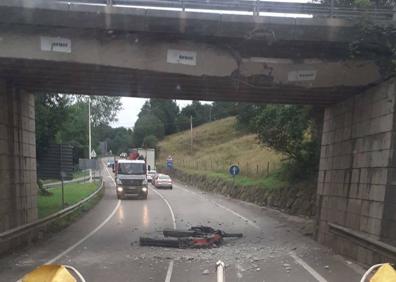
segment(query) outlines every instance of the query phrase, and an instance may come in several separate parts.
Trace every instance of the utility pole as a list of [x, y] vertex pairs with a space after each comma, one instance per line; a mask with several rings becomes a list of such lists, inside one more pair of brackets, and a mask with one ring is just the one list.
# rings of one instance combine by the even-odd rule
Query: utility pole
[[191, 141], [190, 148], [192, 154], [193, 151], [193, 130], [192, 119], [192, 115], [190, 115], [190, 143]]
[[[90, 95], [88, 98], [88, 120], [89, 142], [89, 159], [91, 159], [92, 158], [91, 153], [92, 153], [91, 135], [91, 112]], [[92, 182], [92, 169], [89, 169], [89, 182]]]

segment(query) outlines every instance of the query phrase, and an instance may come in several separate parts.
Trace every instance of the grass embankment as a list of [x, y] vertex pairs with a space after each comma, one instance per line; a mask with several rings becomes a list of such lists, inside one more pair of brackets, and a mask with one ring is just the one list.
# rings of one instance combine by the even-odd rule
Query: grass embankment
[[171, 135], [165, 138], [159, 145], [159, 162], [160, 166], [165, 164], [167, 156], [172, 155], [174, 162], [176, 168], [195, 172], [196, 173], [202, 172], [211, 174], [217, 177], [221, 177], [226, 180], [229, 178], [228, 169], [231, 164], [238, 164], [241, 170], [241, 174], [237, 177], [236, 181], [245, 184], [254, 184], [265, 183], [268, 185], [275, 180], [267, 179], [270, 174], [280, 168], [281, 164], [282, 155], [260, 144], [255, 134], [247, 134], [242, 131], [236, 130], [236, 120], [233, 116], [224, 119], [205, 124], [193, 129], [193, 146], [191, 151], [191, 146], [190, 131], [186, 131]]
[[[281, 163], [282, 155], [260, 144], [255, 134], [248, 134], [236, 128], [236, 120], [233, 116], [206, 124], [193, 129], [193, 148], [190, 147], [190, 132], [186, 131], [168, 136], [159, 143], [159, 160], [156, 167], [165, 169], [166, 159], [170, 154], [173, 158], [175, 170], [172, 174], [178, 179], [206, 191], [217, 192], [228, 196], [262, 205], [267, 205], [284, 210], [289, 213], [312, 216], [314, 212], [315, 192], [315, 181], [291, 181], [287, 175], [287, 166]], [[235, 184], [227, 169], [232, 164], [240, 165], [241, 173], [235, 179]]]
[[[45, 217], [62, 209], [62, 200], [61, 187], [57, 187], [49, 191], [51, 195], [38, 195], [38, 212], [39, 218]], [[71, 205], [81, 200], [89, 195], [97, 189], [97, 183], [71, 183], [69, 184], [65, 184], [64, 189], [64, 194], [65, 206]]]

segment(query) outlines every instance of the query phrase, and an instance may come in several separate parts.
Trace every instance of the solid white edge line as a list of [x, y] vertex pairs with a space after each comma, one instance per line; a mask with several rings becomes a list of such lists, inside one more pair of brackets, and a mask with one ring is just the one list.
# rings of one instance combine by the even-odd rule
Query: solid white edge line
[[174, 262], [172, 259], [169, 263], [169, 264], [165, 280], [165, 282], [170, 282], [171, 280], [173, 269]]
[[105, 168], [105, 169], [107, 172], [112, 181], [113, 181], [114, 185], [116, 185], [116, 183], [114, 179], [111, 175], [108, 169], [106, 164], [104, 162], [102, 158], [102, 162]]
[[[49, 264], [53, 263], [74, 249], [86, 240], [92, 236], [104, 226], [114, 215], [118, 209], [121, 203], [121, 200], [117, 200], [117, 204], [109, 216], [98, 226], [88, 234], [81, 239], [77, 242], [68, 248], [52, 259], [46, 262], [45, 264]], [[102, 158], [102, 162], [105, 166], [105, 168], [110, 177], [114, 183], [115, 185], [115, 183]]]
[[288, 254], [301, 266], [317, 280], [317, 281], [322, 282], [327, 282], [327, 280], [317, 272], [303, 260], [299, 257], [293, 252], [292, 252]]
[[252, 226], [260, 230], [261, 229], [257, 224], [245, 217], [236, 212], [231, 209], [224, 206], [215, 201], [214, 201], [207, 199], [198, 193], [195, 192], [185, 188], [180, 185], [174, 186], [177, 187], [186, 191], [192, 193], [205, 199], [210, 201], [217, 206], [231, 213], [247, 222]]
[[[176, 229], [176, 222], [174, 213], [172, 208], [170, 204], [166, 198], [159, 192], [155, 190], [156, 189], [150, 187], [150, 189], [154, 192], [165, 202], [168, 207], [169, 211], [170, 211], [173, 223], [173, 229]], [[170, 260], [165, 280], [165, 282], [170, 282], [171, 280], [173, 270], [174, 260]]]
[[[321, 282], [327, 282], [327, 280], [317, 272], [310, 266], [293, 252], [292, 251], [289, 255], [310, 274], [318, 281]], [[260, 227], [256, 224], [250, 220], [236, 212], [214, 201], [213, 203], [217, 206], [220, 207], [242, 219], [249, 223], [251, 225], [260, 230]], [[179, 188], [197, 195], [203, 197], [203, 196], [195, 192], [180, 186]]]
[[81, 239], [77, 242], [65, 250], [55, 257], [45, 263], [46, 264], [51, 264], [53, 263], [62, 257], [67, 254], [85, 241], [92, 236], [104, 226], [114, 215], [117, 211], [121, 203], [120, 199], [119, 201], [118, 199], [117, 204], [109, 216], [98, 226], [88, 234]]
[[245, 217], [234, 211], [233, 210], [226, 207], [216, 202], [214, 202], [215, 205], [222, 208], [238, 217], [242, 219], [252, 226], [259, 230], [261, 229], [257, 224]]
[[150, 189], [158, 195], [159, 195], [160, 198], [165, 202], [168, 207], [169, 211], [170, 211], [173, 223], [173, 229], [176, 229], [176, 222], [174, 213], [170, 204], [164, 196], [163, 198], [163, 195], [154, 189], [150, 187]]

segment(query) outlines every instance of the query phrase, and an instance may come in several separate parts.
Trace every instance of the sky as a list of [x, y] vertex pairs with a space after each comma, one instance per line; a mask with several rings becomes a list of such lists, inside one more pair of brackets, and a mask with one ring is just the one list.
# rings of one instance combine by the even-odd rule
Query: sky
[[[140, 98], [122, 97], [121, 100], [122, 106], [122, 110], [118, 111], [117, 118], [119, 120], [110, 124], [113, 127], [121, 127], [132, 128], [136, 121], [141, 108], [148, 99], [144, 98]], [[188, 105], [193, 101], [190, 100], [175, 100], [180, 109]], [[210, 103], [208, 102], [201, 102], [204, 103]]]

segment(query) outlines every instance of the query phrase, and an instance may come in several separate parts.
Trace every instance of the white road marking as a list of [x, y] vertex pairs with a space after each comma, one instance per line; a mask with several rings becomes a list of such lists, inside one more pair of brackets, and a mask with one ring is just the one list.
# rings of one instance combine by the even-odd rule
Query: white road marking
[[215, 205], [222, 208], [238, 217], [242, 219], [249, 224], [259, 230], [261, 230], [261, 228], [255, 223], [247, 218], [236, 212], [231, 209], [228, 208], [216, 202], [214, 202]]
[[168, 207], [171, 214], [172, 219], [173, 223], [173, 229], [176, 229], [176, 222], [174, 213], [172, 208], [170, 204], [164, 196], [163, 198], [163, 195], [154, 189], [150, 187], [151, 190], [160, 196], [161, 199], [165, 202]]
[[51, 264], [53, 263], [77, 247], [92, 236], [104, 226], [114, 215], [117, 211], [120, 206], [121, 202], [122, 201], [118, 200], [117, 204], [109, 216], [98, 226], [88, 234], [85, 236], [80, 240], [65, 250], [55, 257], [45, 263], [46, 264]]
[[[216, 202], [209, 199], [207, 199], [217, 206], [231, 213], [240, 218], [255, 228], [259, 230], [261, 229], [257, 224], [247, 218], [236, 212]], [[197, 195], [206, 199], [205, 197], [195, 192], [185, 188], [178, 185], [176, 186], [186, 191]]]
[[114, 179], [111, 175], [106, 164], [104, 162], [102, 158], [102, 162], [105, 168], [105, 169], [107, 172], [112, 181], [113, 181], [114, 185], [116, 185], [116, 183]]
[[[304, 261], [300, 258], [294, 253], [290, 253], [289, 255], [300, 265], [316, 279], [317, 281], [322, 282], [326, 282], [328, 281], [324, 278], [310, 266]], [[220, 204], [215, 201], [212, 201], [216, 206], [220, 207], [233, 214], [247, 222], [251, 225], [259, 230], [261, 229], [257, 224], [247, 218], [232, 210]], [[177, 187], [182, 189], [186, 191], [197, 195], [201, 197], [206, 198], [205, 197], [196, 192], [189, 189], [185, 188], [180, 185], [177, 185]], [[211, 201], [209, 198], [208, 200]]]
[[[150, 187], [150, 189], [154, 192], [165, 202], [168, 207], [169, 211], [170, 211], [173, 223], [173, 229], [176, 229], [176, 222], [174, 213], [172, 208], [169, 202], [168, 201], [161, 193]], [[170, 260], [165, 280], [165, 282], [170, 282], [173, 270], [174, 260]]]
[[303, 260], [299, 257], [293, 252], [292, 252], [288, 254], [300, 265], [316, 279], [317, 281], [322, 282], [327, 282], [327, 280], [317, 272]]
[[170, 282], [171, 280], [173, 269], [174, 262], [172, 259], [169, 263], [169, 264], [165, 280], [165, 282]]
[[[85, 236], [80, 240], [65, 250], [55, 257], [45, 263], [45, 264], [49, 264], [53, 263], [62, 257], [67, 254], [78, 246], [92, 236], [98, 231], [112, 218], [119, 208], [122, 200], [118, 200], [116, 205], [115, 207], [108, 217], [98, 226], [88, 234]], [[105, 166], [105, 168], [110, 177], [114, 183], [115, 185], [115, 182], [107, 168], [107, 167], [104, 163], [103, 159], [102, 158], [102, 162]]]

